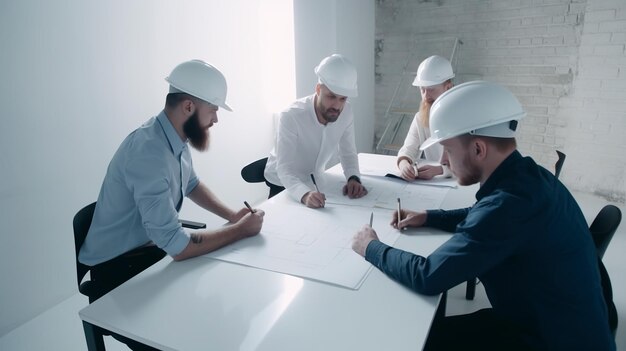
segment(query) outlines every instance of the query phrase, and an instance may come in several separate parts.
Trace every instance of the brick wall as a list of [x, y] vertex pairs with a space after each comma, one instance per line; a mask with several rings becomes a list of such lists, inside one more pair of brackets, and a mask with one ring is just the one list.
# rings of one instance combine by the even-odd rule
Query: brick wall
[[463, 43], [456, 48], [453, 62], [457, 76], [455, 83], [478, 79], [493, 81], [505, 85], [516, 94], [529, 114], [522, 122], [518, 143], [522, 153], [531, 156], [546, 168], [553, 169], [557, 149], [568, 154], [560, 177], [569, 188], [593, 192], [623, 202], [625, 198], [626, 134], [626, 0], [378, 0], [376, 18], [376, 143], [390, 119], [396, 117], [385, 113], [396, 87], [401, 84], [396, 100], [415, 106], [419, 98], [418, 89], [410, 86], [411, 77], [402, 76], [403, 70], [413, 74], [422, 59], [436, 53], [450, 58], [456, 37]]

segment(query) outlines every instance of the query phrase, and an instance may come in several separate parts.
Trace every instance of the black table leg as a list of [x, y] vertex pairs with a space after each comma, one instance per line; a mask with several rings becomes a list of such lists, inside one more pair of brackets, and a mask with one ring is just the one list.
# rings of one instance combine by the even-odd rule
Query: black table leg
[[87, 322], [83, 321], [83, 325], [87, 346], [89, 351], [105, 351], [105, 349], [102, 329]]

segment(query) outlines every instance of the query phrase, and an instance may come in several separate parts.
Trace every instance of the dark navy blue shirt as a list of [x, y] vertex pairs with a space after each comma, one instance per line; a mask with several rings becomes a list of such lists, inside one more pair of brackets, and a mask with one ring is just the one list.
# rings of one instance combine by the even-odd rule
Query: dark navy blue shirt
[[603, 298], [595, 248], [585, 218], [571, 194], [552, 174], [529, 158], [515, 151], [496, 169], [476, 194], [477, 202], [470, 208], [446, 211], [442, 210], [429, 210], [426, 225], [455, 233], [451, 238], [426, 258], [388, 246], [378, 241], [372, 241], [366, 249], [366, 259], [389, 276], [419, 293], [431, 295], [438, 294], [476, 276], [482, 281], [494, 312], [504, 319], [519, 327], [528, 343], [538, 349], [561, 350], [615, 350], [615, 344], [608, 325], [607, 308]]

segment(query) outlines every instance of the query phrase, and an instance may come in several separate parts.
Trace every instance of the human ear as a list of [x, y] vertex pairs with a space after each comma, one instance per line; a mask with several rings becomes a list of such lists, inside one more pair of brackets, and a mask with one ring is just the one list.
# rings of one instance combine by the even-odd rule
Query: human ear
[[487, 152], [487, 144], [484, 140], [480, 138], [476, 138], [472, 144], [472, 148], [474, 152], [476, 158], [481, 159], [482, 159], [486, 158]]
[[192, 100], [188, 99], [190, 100], [186, 100], [180, 105], [182, 105], [183, 111], [184, 113], [189, 115], [194, 113], [195, 109], [195, 105]]

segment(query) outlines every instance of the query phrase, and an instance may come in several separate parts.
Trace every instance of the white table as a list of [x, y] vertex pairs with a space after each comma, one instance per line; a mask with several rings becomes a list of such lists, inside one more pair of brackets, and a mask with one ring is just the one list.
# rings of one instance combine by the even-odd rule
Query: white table
[[[358, 291], [306, 279], [200, 257], [177, 263], [167, 257], [79, 312], [84, 325], [90, 351], [97, 350], [103, 343], [96, 326], [164, 350], [419, 350], [424, 344], [439, 300], [439, 296], [424, 296], [414, 293], [388, 278], [374, 268]], [[394, 245], [426, 256], [450, 237], [448, 233], [425, 234], [423, 229], [407, 230]], [[476, 188], [461, 187], [450, 191], [441, 208], [454, 208], [472, 205]], [[377, 162], [391, 156], [360, 155], [361, 162]], [[286, 196], [285, 191], [277, 196]], [[367, 185], [367, 176], [363, 180]]]

